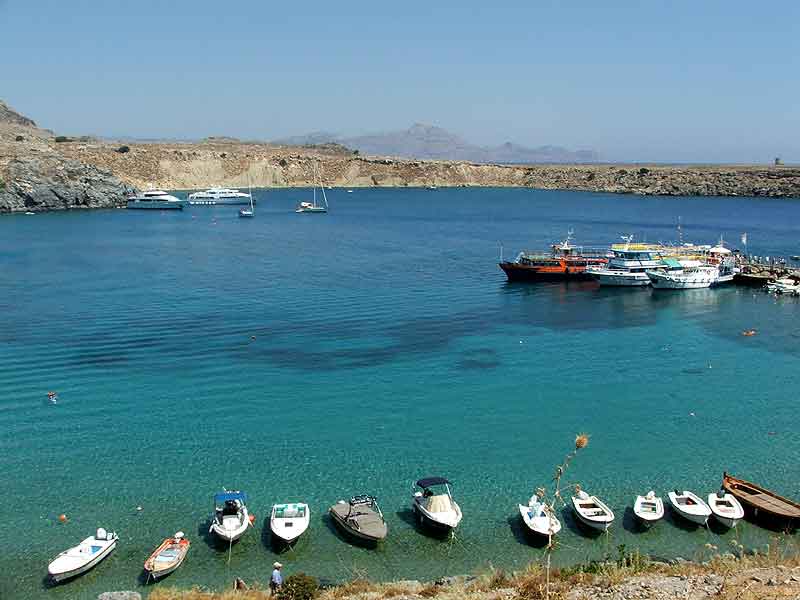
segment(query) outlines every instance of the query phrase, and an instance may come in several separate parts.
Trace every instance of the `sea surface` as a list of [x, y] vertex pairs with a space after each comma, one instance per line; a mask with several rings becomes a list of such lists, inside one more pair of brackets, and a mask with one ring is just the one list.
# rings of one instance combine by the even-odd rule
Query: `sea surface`
[[[681, 292], [598, 288], [594, 283], [509, 284], [497, 265], [501, 241], [507, 259], [523, 248], [545, 248], [573, 229], [576, 244], [610, 244], [629, 232], [646, 241], [674, 241], [679, 216], [686, 240], [712, 244], [722, 235], [735, 248], [746, 231], [749, 251], [764, 256], [800, 254], [800, 201], [756, 198], [662, 198], [520, 189], [337, 189], [329, 191], [330, 214], [294, 214], [293, 208], [310, 190], [257, 190], [256, 219], [237, 219], [237, 207], [192, 207], [182, 212], [103, 210], [0, 217], [0, 479], [5, 497], [0, 598], [94, 598], [102, 591], [133, 589], [146, 593], [141, 564], [162, 539], [182, 529], [193, 543], [185, 566], [158, 585], [228, 587], [234, 577], [265, 582], [277, 554], [270, 546], [268, 511], [275, 502], [304, 501], [311, 505], [312, 527], [294, 549], [279, 556], [287, 574], [303, 571], [330, 583], [350, 579], [427, 579], [497, 567], [516, 570], [546, 555], [522, 534], [517, 509], [538, 486], [551, 486], [554, 471], [583, 431], [592, 437], [563, 476], [565, 489], [578, 482], [613, 506], [619, 518], [609, 535], [588, 536], [567, 513], [553, 560], [560, 565], [617, 555], [619, 546], [663, 557], [701, 558], [738, 542], [752, 550], [775, 542], [771, 533], [745, 522], [734, 532], [688, 528], [671, 517], [644, 534], [634, 530], [629, 507], [637, 493], [689, 488], [704, 495], [718, 488], [724, 469], [791, 496], [800, 497], [800, 301], [736, 287]], [[449, 477], [465, 517], [453, 540], [434, 539], [417, 530], [410, 509], [411, 483], [430, 474]], [[329, 505], [358, 492], [378, 495], [390, 529], [388, 541], [375, 551], [350, 545], [336, 532], [325, 514]], [[49, 559], [93, 533], [101, 525], [121, 536], [114, 555], [82, 578], [50, 589], [44, 580]], [[213, 494], [224, 487], [247, 491], [256, 526], [230, 551], [214, 546], [207, 533]], [[47, 391], [58, 391], [58, 404], [48, 404]], [[797, 548], [798, 535], [780, 542]]]

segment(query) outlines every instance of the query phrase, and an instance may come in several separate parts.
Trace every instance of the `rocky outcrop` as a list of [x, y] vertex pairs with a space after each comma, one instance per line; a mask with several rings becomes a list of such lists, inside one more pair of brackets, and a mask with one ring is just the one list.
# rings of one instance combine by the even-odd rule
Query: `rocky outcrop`
[[31, 119], [22, 115], [10, 108], [7, 104], [0, 100], [0, 123], [19, 126], [37, 128], [36, 123]]

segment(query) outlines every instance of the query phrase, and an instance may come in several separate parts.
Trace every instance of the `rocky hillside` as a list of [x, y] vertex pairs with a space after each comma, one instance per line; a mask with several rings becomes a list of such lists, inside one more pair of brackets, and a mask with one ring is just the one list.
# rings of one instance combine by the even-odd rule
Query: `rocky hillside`
[[0, 124], [13, 125], [25, 127], [37, 128], [36, 124], [33, 120], [26, 117], [13, 110], [4, 102], [0, 99]]

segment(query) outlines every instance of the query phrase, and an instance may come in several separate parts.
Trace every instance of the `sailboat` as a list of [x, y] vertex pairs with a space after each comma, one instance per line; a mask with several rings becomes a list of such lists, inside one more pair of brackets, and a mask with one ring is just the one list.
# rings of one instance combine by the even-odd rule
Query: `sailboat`
[[254, 218], [254, 207], [252, 189], [251, 185], [249, 185], [249, 196], [250, 202], [249, 209], [245, 208], [239, 210], [239, 218]]
[[323, 197], [324, 205], [317, 205], [316, 198], [316, 189], [318, 173], [315, 165], [314, 173], [313, 203], [305, 202], [300, 202], [297, 207], [295, 213], [326, 213], [328, 210], [328, 204], [324, 185], [322, 185], [321, 178], [319, 182]]

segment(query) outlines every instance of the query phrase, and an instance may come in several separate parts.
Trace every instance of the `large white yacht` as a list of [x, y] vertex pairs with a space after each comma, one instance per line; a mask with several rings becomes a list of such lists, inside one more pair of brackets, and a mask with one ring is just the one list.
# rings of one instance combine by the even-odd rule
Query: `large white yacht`
[[127, 209], [147, 209], [168, 210], [173, 209], [182, 211], [185, 201], [173, 196], [162, 190], [147, 190], [127, 199]]
[[251, 203], [251, 195], [235, 189], [214, 187], [207, 190], [193, 193], [189, 195], [189, 203], [192, 205], [246, 205]]
[[612, 246], [612, 256], [606, 265], [595, 265], [587, 267], [586, 271], [602, 285], [609, 286], [645, 286], [650, 285], [650, 279], [646, 271], [661, 269], [666, 267], [659, 250], [645, 245], [631, 245], [632, 235], [624, 238], [626, 243], [620, 247]]

